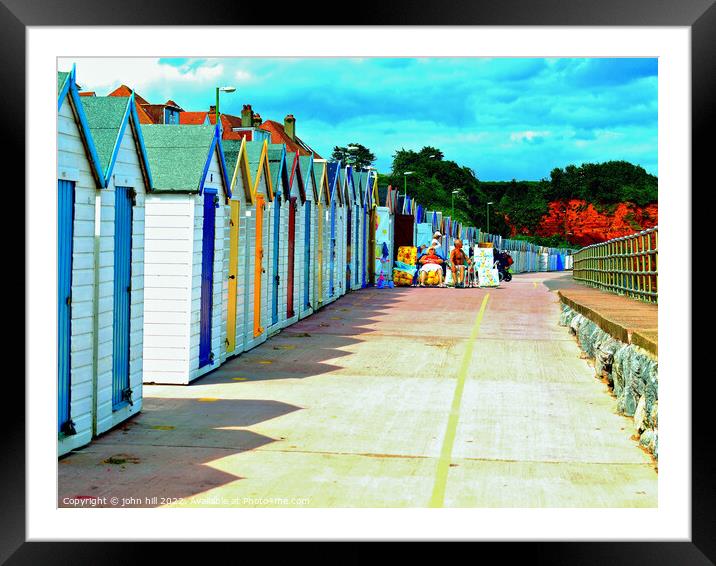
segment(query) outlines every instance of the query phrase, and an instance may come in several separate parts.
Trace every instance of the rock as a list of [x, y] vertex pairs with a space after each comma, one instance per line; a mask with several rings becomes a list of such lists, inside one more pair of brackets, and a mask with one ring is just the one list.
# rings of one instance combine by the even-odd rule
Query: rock
[[645, 421], [647, 417], [646, 410], [646, 399], [643, 395], [639, 400], [637, 404], [636, 408], [634, 412], [634, 423], [636, 428], [639, 433], [642, 433], [646, 428]]

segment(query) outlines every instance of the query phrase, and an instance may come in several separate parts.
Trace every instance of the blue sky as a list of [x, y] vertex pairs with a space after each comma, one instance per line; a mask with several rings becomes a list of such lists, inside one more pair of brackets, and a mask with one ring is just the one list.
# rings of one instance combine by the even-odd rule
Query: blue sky
[[[396, 149], [419, 149], [427, 144], [440, 148], [447, 158], [472, 168], [482, 180], [537, 179], [548, 176], [551, 168], [620, 158], [640, 165], [657, 175], [657, 59], [427, 58], [380, 59], [372, 58], [289, 58], [173, 59], [139, 58], [131, 59], [76, 59], [79, 85], [102, 96], [123, 82], [153, 103], [174, 99], [186, 110], [202, 110], [214, 103], [215, 85], [237, 86], [237, 92], [222, 95], [221, 111], [239, 115], [242, 105], [248, 103], [265, 119], [281, 121], [288, 112], [296, 116], [296, 133], [326, 158], [334, 146], [356, 142], [364, 144], [376, 154], [378, 171], [388, 172]], [[60, 60], [60, 69], [70, 68], [72, 61]]]

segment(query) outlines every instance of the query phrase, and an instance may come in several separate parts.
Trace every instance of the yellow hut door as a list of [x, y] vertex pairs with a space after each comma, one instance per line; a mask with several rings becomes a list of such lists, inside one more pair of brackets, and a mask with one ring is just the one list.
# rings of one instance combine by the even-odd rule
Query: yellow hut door
[[261, 293], [263, 266], [263, 221], [265, 206], [265, 200], [263, 195], [257, 195], [256, 210], [256, 220], [255, 261], [254, 284], [254, 337], [258, 337], [264, 330], [261, 326]]
[[228, 301], [226, 352], [230, 353], [235, 350], [236, 340], [237, 293], [238, 273], [238, 253], [239, 237], [240, 203], [238, 200], [230, 200], [230, 236], [228, 290], [229, 294]]
[[317, 211], [318, 217], [318, 229], [317, 240], [318, 244], [317, 255], [317, 305], [323, 304], [323, 208], [322, 203], [319, 202]]

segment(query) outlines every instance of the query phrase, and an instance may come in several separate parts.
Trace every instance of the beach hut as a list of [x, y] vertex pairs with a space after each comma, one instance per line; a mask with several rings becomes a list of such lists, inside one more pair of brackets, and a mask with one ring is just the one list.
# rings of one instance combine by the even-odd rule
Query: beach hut
[[346, 166], [344, 174], [344, 204], [346, 228], [345, 231], [346, 236], [345, 239], [346, 249], [345, 253], [346, 263], [345, 292], [358, 288], [357, 284], [358, 264], [357, 260], [358, 256], [357, 249], [358, 236], [359, 216], [356, 205], [358, 200], [356, 195], [353, 170], [352, 166]]
[[326, 160], [320, 159], [314, 159], [314, 173], [318, 191], [317, 214], [318, 218], [316, 256], [316, 298], [314, 302], [315, 308], [321, 308], [326, 302], [329, 296], [330, 262], [330, 212], [331, 194], [329, 189]]
[[318, 217], [317, 204], [319, 200], [318, 187], [314, 171], [314, 156], [299, 156], [299, 166], [303, 180], [306, 199], [302, 207], [299, 222], [303, 227], [303, 242], [299, 240], [297, 248], [297, 270], [299, 274], [299, 291], [297, 300], [299, 307], [299, 319], [313, 314], [314, 308], [314, 293], [317, 282], [315, 269], [318, 223]]
[[[392, 280], [394, 229], [395, 218], [392, 209], [386, 205], [388, 200], [388, 187], [383, 186], [377, 189], [378, 199], [376, 209], [375, 261], [376, 284], [380, 280], [381, 274], [384, 280]], [[373, 182], [377, 185], [377, 179]]]
[[355, 284], [356, 288], [361, 288], [365, 286], [365, 280], [366, 276], [365, 269], [364, 253], [366, 248], [365, 242], [366, 228], [364, 205], [365, 193], [365, 185], [367, 176], [367, 172], [355, 170], [353, 172], [353, 182], [356, 193], [356, 205], [357, 229], [355, 251], [357, 266], [357, 271], [355, 275]]
[[226, 356], [234, 356], [243, 352], [247, 329], [245, 305], [247, 291], [246, 287], [252, 280], [247, 278], [248, 273], [247, 262], [247, 229], [254, 206], [252, 191], [251, 175], [246, 146], [246, 139], [239, 140], [222, 140], [227, 172], [233, 172], [230, 183], [231, 190], [229, 228], [229, 253], [223, 255], [226, 261], [225, 272], [228, 273], [226, 337]]
[[250, 141], [244, 144], [249, 165], [252, 203], [245, 212], [246, 225], [244, 279], [244, 319], [245, 323], [244, 340], [244, 350], [248, 350], [264, 342], [267, 338], [267, 329], [270, 321], [269, 284], [268, 280], [270, 231], [269, 217], [267, 213], [267, 205], [274, 200], [274, 195], [268, 161], [268, 142]]
[[287, 214], [286, 277], [285, 291], [286, 295], [286, 302], [284, 328], [298, 321], [300, 308], [302, 286], [301, 281], [307, 263], [304, 248], [306, 244], [304, 236], [305, 224], [303, 217], [305, 204], [307, 200], [303, 173], [301, 166], [299, 152], [295, 151], [286, 154], [286, 165], [289, 172], [289, 194]]
[[145, 195], [153, 184], [134, 97], [125, 97], [80, 96], [90, 133], [96, 148], [105, 185], [98, 195], [95, 211], [95, 325], [94, 386], [94, 434], [105, 432], [142, 409], [143, 349], [145, 214]]
[[284, 144], [268, 144], [268, 153], [269, 169], [273, 194], [273, 198], [268, 207], [268, 212], [270, 228], [269, 248], [269, 268], [268, 272], [270, 303], [270, 312], [267, 332], [270, 337], [283, 327], [286, 319], [286, 294], [285, 289], [287, 280], [288, 214], [290, 191], [289, 173], [286, 161], [286, 148]]
[[364, 193], [364, 208], [365, 224], [364, 233], [365, 249], [363, 258], [364, 262], [365, 279], [364, 286], [374, 286], [376, 277], [375, 267], [376, 257], [375, 250], [377, 222], [376, 208], [377, 206], [377, 174], [369, 170], [366, 179]]
[[95, 392], [93, 377], [95, 373], [93, 363], [97, 332], [95, 326], [97, 259], [95, 251], [95, 223], [97, 194], [104, 186], [104, 178], [98, 153], [93, 141], [75, 80], [75, 67], [71, 71], [57, 73], [58, 100], [57, 121], [57, 214], [58, 358], [58, 456], [90, 442], [94, 432]]
[[144, 334], [145, 383], [187, 384], [219, 366], [226, 357], [226, 336], [228, 313], [228, 264], [224, 258], [229, 252], [230, 217], [232, 196], [218, 126], [144, 125], [142, 129], [154, 178], [153, 193], [146, 202], [145, 307]]
[[325, 302], [332, 302], [341, 295], [340, 290], [342, 287], [342, 276], [341, 247], [341, 217], [343, 205], [343, 188], [341, 185], [341, 161], [327, 162], [327, 173], [330, 196], [330, 213], [329, 218], [330, 228], [329, 251], [329, 292]]

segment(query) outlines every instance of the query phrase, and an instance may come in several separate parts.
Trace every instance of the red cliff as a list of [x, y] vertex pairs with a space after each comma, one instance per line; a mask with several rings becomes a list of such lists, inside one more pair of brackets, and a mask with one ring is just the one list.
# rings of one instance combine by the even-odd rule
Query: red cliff
[[[547, 237], [555, 235], [564, 236], [573, 245], [584, 246], [631, 234], [658, 225], [658, 204], [652, 204], [642, 207], [629, 203], [622, 203], [607, 205], [595, 205], [582, 200], [573, 199], [567, 202], [557, 201], [549, 203], [549, 213], [543, 216], [533, 235]], [[530, 233], [513, 227], [513, 233]]]

